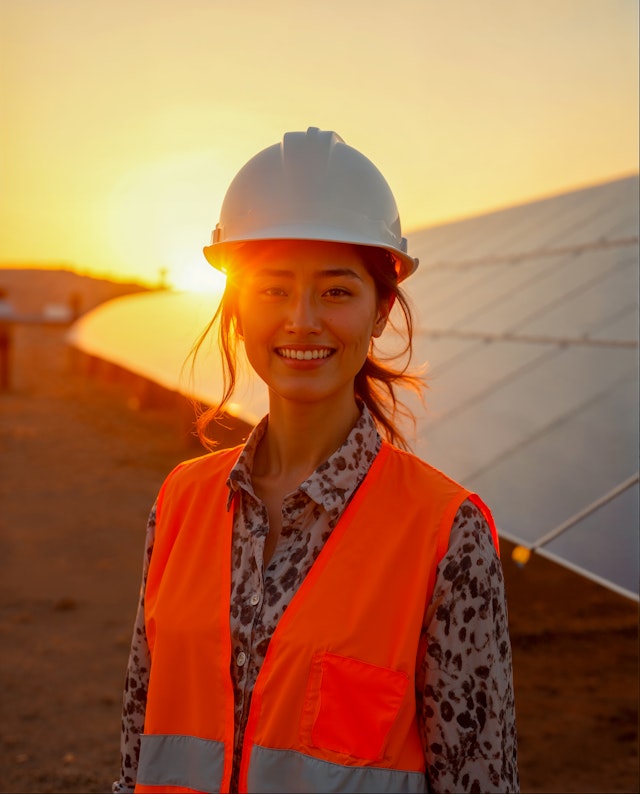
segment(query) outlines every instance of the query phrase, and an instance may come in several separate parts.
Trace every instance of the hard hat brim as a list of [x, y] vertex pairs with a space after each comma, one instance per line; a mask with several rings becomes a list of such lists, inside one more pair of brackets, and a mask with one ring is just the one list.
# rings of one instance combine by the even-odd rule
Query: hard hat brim
[[237, 239], [228, 239], [204, 247], [203, 252], [206, 259], [211, 265], [222, 272], [227, 272], [228, 264], [241, 250], [244, 244], [254, 242], [279, 240], [333, 242], [344, 244], [360, 245], [387, 250], [395, 258], [398, 282], [402, 281], [416, 271], [419, 263], [418, 259], [391, 245], [385, 245], [364, 235], [360, 236], [335, 227], [317, 227], [311, 232], [307, 226], [303, 229], [292, 226], [283, 226], [261, 231], [253, 235], [247, 234]]

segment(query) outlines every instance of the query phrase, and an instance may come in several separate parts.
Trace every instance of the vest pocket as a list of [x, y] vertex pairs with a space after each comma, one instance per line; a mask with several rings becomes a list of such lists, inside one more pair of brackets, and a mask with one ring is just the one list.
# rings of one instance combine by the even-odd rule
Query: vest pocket
[[378, 666], [353, 658], [330, 653], [320, 653], [313, 657], [305, 698], [301, 723], [301, 739], [312, 747], [334, 751], [364, 760], [377, 761], [383, 756], [386, 740], [400, 709], [409, 680], [407, 673]]

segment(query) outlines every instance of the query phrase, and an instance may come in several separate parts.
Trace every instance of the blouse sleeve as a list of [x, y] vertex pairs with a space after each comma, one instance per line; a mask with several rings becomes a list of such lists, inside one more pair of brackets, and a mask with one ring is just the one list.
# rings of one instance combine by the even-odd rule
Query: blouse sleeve
[[144, 608], [146, 583], [155, 536], [156, 516], [156, 504], [150, 513], [147, 525], [142, 577], [139, 599], [125, 681], [123, 700], [120, 750], [121, 758], [120, 779], [113, 784], [112, 791], [116, 794], [131, 794], [135, 786], [140, 747], [140, 735], [144, 728], [147, 694], [150, 670], [150, 657], [146, 633]]
[[443, 792], [517, 792], [519, 788], [511, 649], [502, 568], [487, 524], [478, 507], [466, 500], [458, 511], [451, 530], [449, 548], [438, 567], [433, 597], [426, 611], [422, 645], [425, 649], [418, 678], [418, 713], [425, 753], [430, 789], [435, 794]]

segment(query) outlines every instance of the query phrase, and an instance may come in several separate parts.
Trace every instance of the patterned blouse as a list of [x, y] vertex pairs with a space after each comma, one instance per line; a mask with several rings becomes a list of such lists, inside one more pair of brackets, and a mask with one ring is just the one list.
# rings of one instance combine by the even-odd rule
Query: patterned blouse
[[[485, 518], [470, 501], [463, 502], [452, 525], [449, 548], [437, 569], [435, 591], [425, 614], [423, 629], [426, 651], [416, 682], [418, 716], [426, 760], [429, 789], [433, 792], [515, 792], [519, 790], [511, 652], [502, 570]], [[235, 694], [235, 741], [231, 793], [237, 792], [241, 749], [254, 685], [275, 627], [377, 455], [382, 441], [366, 407], [343, 445], [284, 501], [282, 531], [271, 560], [265, 569], [263, 555], [268, 528], [267, 509], [252, 488], [251, 475], [255, 452], [267, 426], [267, 417], [253, 430], [228, 478], [229, 500], [238, 492], [240, 508], [234, 515], [230, 620], [232, 644], [232, 676]], [[148, 522], [142, 584], [124, 691], [121, 748], [121, 776], [112, 789], [119, 794], [133, 792], [144, 720], [150, 661], [144, 622], [145, 583], [155, 535], [155, 505]]]

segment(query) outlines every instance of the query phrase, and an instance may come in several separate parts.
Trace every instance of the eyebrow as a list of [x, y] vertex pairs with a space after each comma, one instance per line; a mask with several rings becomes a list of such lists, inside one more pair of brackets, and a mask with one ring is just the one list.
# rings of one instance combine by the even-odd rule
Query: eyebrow
[[[320, 278], [343, 277], [362, 280], [359, 274], [350, 268], [327, 268], [316, 271], [315, 276]], [[256, 276], [262, 277], [293, 278], [295, 274], [293, 270], [289, 269], [285, 270], [276, 268], [263, 268], [256, 271]]]

